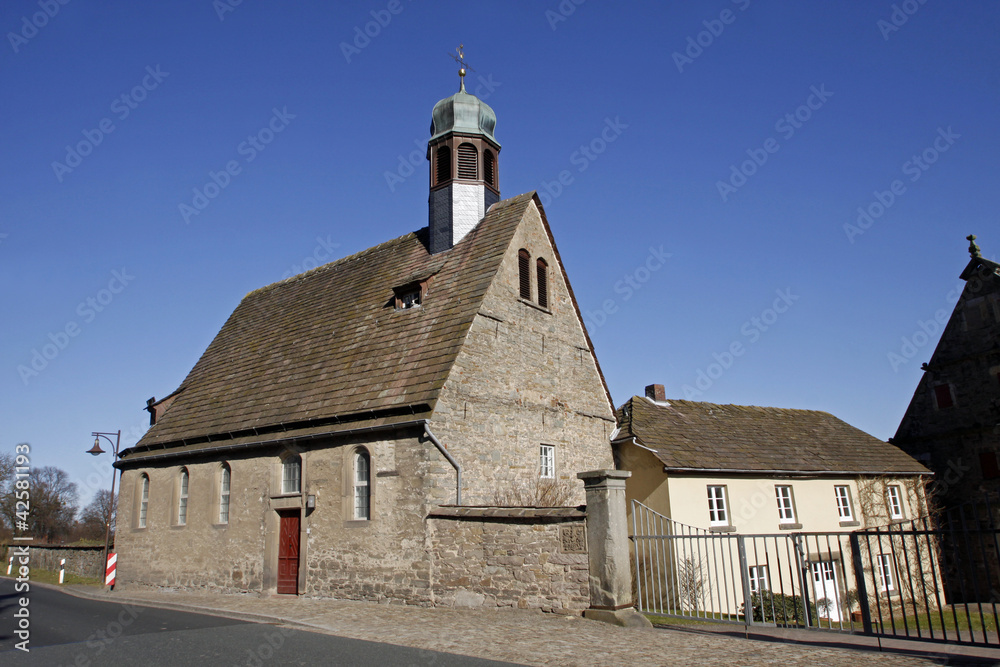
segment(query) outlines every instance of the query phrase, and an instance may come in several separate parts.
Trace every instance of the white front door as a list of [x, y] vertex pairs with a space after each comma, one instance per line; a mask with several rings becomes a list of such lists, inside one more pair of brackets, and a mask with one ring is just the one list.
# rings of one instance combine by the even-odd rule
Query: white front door
[[826, 618], [834, 622], [842, 621], [840, 610], [840, 595], [836, 577], [836, 570], [833, 562], [812, 562], [812, 572], [814, 587], [814, 591], [817, 614], [820, 618]]

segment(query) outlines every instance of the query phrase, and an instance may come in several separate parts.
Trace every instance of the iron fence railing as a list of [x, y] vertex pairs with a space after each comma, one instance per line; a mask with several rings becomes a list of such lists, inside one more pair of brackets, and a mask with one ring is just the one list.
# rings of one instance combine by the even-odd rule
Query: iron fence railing
[[681, 524], [636, 501], [632, 501], [632, 539], [634, 586], [638, 609], [648, 614], [744, 624], [826, 629], [888, 636], [985, 645], [1000, 645], [1000, 539], [992, 510], [942, 514], [936, 522], [927, 518], [850, 532], [792, 532], [772, 534], [738, 534], [728, 527], [708, 530]]

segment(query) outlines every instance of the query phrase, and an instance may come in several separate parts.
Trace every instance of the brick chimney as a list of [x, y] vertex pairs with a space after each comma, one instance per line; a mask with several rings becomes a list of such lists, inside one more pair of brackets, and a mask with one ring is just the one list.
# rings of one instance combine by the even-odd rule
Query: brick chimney
[[664, 403], [666, 402], [664, 385], [660, 384], [652, 384], [645, 387], [645, 396], [655, 402], [660, 403]]

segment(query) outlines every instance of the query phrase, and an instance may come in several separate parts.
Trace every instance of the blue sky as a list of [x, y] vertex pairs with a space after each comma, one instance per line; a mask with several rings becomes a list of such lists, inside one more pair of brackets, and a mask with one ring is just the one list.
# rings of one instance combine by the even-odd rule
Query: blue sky
[[988, 257], [999, 255], [996, 119], [1000, 94], [1000, 4], [989, 2], [764, 3], [753, 0], [672, 3], [375, 1], [345, 3], [196, 0], [155, 3], [8, 0], [0, 17], [0, 118], [0, 245], [4, 322], [0, 361], [0, 451], [31, 442], [34, 466], [57, 465], [72, 473], [84, 499], [110, 481], [110, 459], [86, 457], [91, 431], [123, 431], [123, 446], [134, 443], [149, 424], [144, 400], [174, 391], [246, 292], [426, 225], [427, 169], [423, 154], [433, 103], [457, 91], [456, 66], [448, 56], [462, 42], [472, 68], [467, 85], [497, 112], [502, 197], [538, 189], [616, 404], [655, 382], [666, 384], [668, 398], [826, 410], [883, 439], [894, 433], [937, 338], [935, 313], [952, 309], [972, 232]]

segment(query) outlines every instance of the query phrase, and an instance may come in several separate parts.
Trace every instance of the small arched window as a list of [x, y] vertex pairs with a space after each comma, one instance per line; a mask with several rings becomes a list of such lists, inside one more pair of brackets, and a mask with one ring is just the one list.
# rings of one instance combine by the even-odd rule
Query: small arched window
[[219, 524], [227, 524], [229, 520], [230, 492], [231, 486], [231, 470], [228, 464], [223, 463], [220, 473], [220, 479]]
[[478, 152], [475, 146], [469, 143], [463, 143], [458, 146], [457, 152], [458, 170], [458, 178], [466, 180], [476, 180], [478, 177]]
[[484, 152], [484, 180], [486, 185], [492, 187], [496, 187], [495, 176], [495, 157], [492, 151], [487, 148]]
[[519, 281], [519, 292], [522, 299], [530, 300], [531, 296], [530, 279], [530, 255], [526, 249], [520, 249], [518, 255]]
[[448, 181], [451, 177], [451, 155], [449, 146], [442, 146], [436, 150], [436, 186]]
[[188, 498], [189, 474], [187, 468], [182, 468], [180, 472], [180, 479], [177, 524], [182, 525], [186, 524]]
[[142, 474], [140, 480], [140, 499], [137, 526], [140, 528], [145, 528], [147, 520], [147, 513], [149, 494], [149, 478], [147, 474]]
[[538, 305], [544, 308], [548, 307], [547, 267], [547, 264], [544, 259], [538, 258], [536, 263], [537, 279], [537, 297]]
[[359, 449], [354, 455], [354, 520], [370, 520], [370, 455], [365, 449]]
[[301, 493], [301, 457], [295, 454], [289, 454], [282, 462], [282, 493], [286, 494]]

